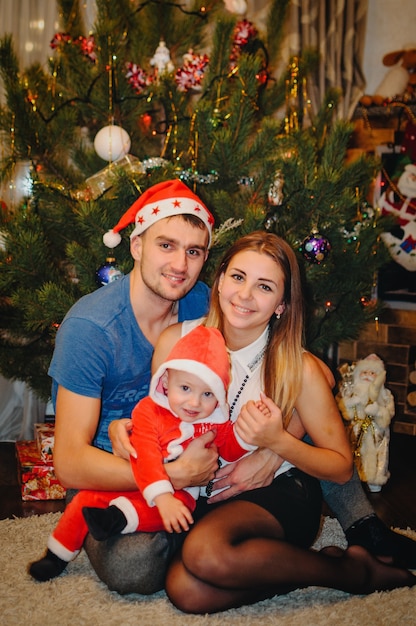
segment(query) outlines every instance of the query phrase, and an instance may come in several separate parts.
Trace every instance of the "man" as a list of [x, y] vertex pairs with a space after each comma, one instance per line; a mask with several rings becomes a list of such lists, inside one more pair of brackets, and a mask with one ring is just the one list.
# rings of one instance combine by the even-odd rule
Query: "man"
[[[153, 348], [162, 330], [175, 322], [202, 317], [208, 308], [208, 288], [197, 280], [207, 256], [212, 233], [213, 217], [201, 200], [181, 181], [173, 180], [155, 185], [142, 194], [104, 239], [107, 245], [114, 248], [121, 239], [119, 232], [131, 224], [136, 224], [130, 238], [134, 266], [130, 274], [80, 299], [67, 314], [57, 334], [56, 347], [49, 372], [53, 380], [53, 394], [56, 410], [55, 469], [63, 485], [76, 489], [135, 490], [136, 486], [130, 465], [124, 457], [129, 444], [115, 446], [113, 455], [108, 435], [108, 426], [121, 418], [129, 418], [136, 403], [149, 392]], [[94, 569], [110, 589], [123, 593], [151, 593], [163, 587], [166, 563], [177, 546], [178, 536], [168, 538], [165, 533], [140, 533], [113, 537], [103, 544], [88, 537], [85, 546]], [[376, 516], [356, 477], [346, 485], [324, 484], [324, 496], [345, 529], [349, 542], [362, 544], [376, 554], [392, 556], [408, 567], [416, 562], [416, 543], [388, 530]], [[208, 484], [218, 468], [216, 447], [210, 446], [215, 434], [210, 432], [193, 442], [178, 460], [168, 464], [167, 471], [175, 488]], [[248, 479], [241, 464], [216, 473], [228, 490], [215, 498], [222, 499], [248, 488], [254, 488], [266, 480], [271, 471], [260, 464]]]
[[[53, 395], [56, 411], [56, 437], [54, 455], [55, 469], [62, 483], [72, 488], [118, 490], [137, 489], [129, 463], [112, 454], [107, 429], [112, 420], [130, 416], [135, 404], [148, 393], [153, 349], [162, 330], [172, 323], [202, 316], [207, 310], [209, 294], [208, 288], [197, 280], [207, 256], [214, 221], [212, 215], [196, 195], [180, 181], [174, 180], [155, 185], [140, 196], [109, 235], [105, 236], [107, 243], [116, 244], [118, 231], [135, 222], [135, 228], [131, 235], [131, 250], [134, 266], [130, 274], [80, 299], [67, 314], [57, 334], [56, 346], [49, 372], [53, 379]], [[214, 437], [214, 433], [207, 433], [191, 445], [178, 461], [169, 464], [168, 471], [176, 488], [207, 483], [218, 467], [216, 449], [207, 447]], [[118, 548], [117, 539], [103, 549], [92, 541], [87, 541], [87, 551], [98, 574], [110, 587], [132, 592], [130, 573], [135, 584], [139, 565], [136, 560], [130, 566], [128, 559], [132, 550], [129, 541], [123, 543], [125, 550]], [[133, 536], [149, 546], [149, 558], [156, 574], [161, 573], [161, 578], [154, 580], [144, 573], [142, 584], [144, 594], [163, 584], [165, 558], [169, 548], [163, 535], [151, 536]], [[140, 571], [146, 572], [146, 548], [142, 547]]]

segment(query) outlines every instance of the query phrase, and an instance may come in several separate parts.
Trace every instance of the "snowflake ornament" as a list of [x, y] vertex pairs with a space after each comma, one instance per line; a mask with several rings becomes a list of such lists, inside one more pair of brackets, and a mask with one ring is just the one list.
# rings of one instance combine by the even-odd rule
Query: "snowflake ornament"
[[179, 91], [183, 92], [191, 90], [196, 91], [201, 91], [201, 85], [206, 67], [209, 61], [209, 57], [205, 54], [203, 55], [195, 54], [191, 48], [183, 57], [183, 66], [176, 71], [175, 80]]
[[125, 75], [128, 82], [136, 93], [136, 94], [140, 95], [152, 82], [152, 77], [149, 76], [145, 70], [135, 63], [127, 62], [126, 65], [126, 70], [127, 70]]

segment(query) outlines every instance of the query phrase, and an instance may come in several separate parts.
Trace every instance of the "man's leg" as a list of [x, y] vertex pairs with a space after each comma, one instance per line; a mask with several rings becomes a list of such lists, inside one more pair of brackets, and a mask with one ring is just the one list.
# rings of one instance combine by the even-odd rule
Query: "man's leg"
[[174, 536], [164, 532], [155, 533], [136, 533], [124, 535], [116, 535], [105, 541], [97, 541], [89, 534], [86, 539], [84, 546], [92, 566], [98, 576], [107, 586], [111, 590], [121, 594], [136, 593], [146, 595], [154, 593], [164, 588], [165, 578], [167, 567], [175, 550], [174, 545]]
[[342, 485], [329, 481], [320, 481], [324, 499], [340, 523], [345, 533], [356, 522], [369, 516], [375, 514], [372, 506], [365, 493], [358, 475], [356, 468], [354, 466], [354, 472], [352, 478], [346, 483]]
[[[169, 563], [178, 546], [178, 542], [182, 543], [185, 533], [176, 533], [170, 534], [165, 532], [149, 533], [118, 534], [105, 541], [97, 541], [88, 533], [84, 543], [84, 547], [93, 568], [100, 579], [112, 590], [121, 594], [136, 593], [146, 595], [154, 593], [164, 588], [166, 570]], [[67, 491], [67, 502], [71, 501], [77, 491], [72, 489]]]
[[354, 468], [354, 474], [350, 481], [342, 485], [327, 481], [321, 481], [322, 492], [324, 499], [340, 523], [345, 533], [349, 545], [361, 545], [375, 555], [380, 556], [392, 557], [395, 564], [411, 569], [416, 569], [416, 542], [389, 529], [377, 516], [362, 487], [356, 468]]

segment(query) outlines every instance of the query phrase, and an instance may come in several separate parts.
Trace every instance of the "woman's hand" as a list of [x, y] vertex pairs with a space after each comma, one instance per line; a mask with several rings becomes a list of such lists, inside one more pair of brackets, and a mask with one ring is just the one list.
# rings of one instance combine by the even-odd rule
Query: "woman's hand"
[[273, 449], [276, 445], [276, 441], [281, 437], [285, 436], [286, 432], [283, 426], [283, 420], [281, 410], [272, 400], [261, 393], [260, 401], [256, 402], [252, 401], [248, 401], [242, 408], [235, 424], [236, 431], [241, 438], [248, 443], [263, 448], [268, 448]]
[[113, 454], [129, 461], [130, 456], [137, 459], [137, 452], [131, 444], [129, 436], [132, 430], [132, 420], [127, 418], [121, 418], [123, 419], [114, 420], [109, 424], [108, 431], [109, 436], [112, 446]]
[[246, 491], [270, 485], [274, 477], [276, 471], [282, 463], [282, 459], [269, 450], [262, 449], [254, 452], [235, 463], [229, 464], [219, 469], [216, 473], [216, 479], [214, 483], [214, 492], [219, 489], [224, 489], [220, 493], [216, 494], [209, 498], [208, 503], [214, 503], [222, 501]]

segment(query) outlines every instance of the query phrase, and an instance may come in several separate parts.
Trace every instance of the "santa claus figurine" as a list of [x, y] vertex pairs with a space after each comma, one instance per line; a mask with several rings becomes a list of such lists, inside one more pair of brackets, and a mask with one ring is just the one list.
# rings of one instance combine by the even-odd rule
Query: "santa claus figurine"
[[371, 492], [380, 491], [382, 486], [386, 483], [390, 475], [388, 468], [389, 457], [390, 423], [395, 411], [394, 399], [391, 391], [385, 388], [386, 373], [383, 361], [375, 353], [370, 355], [352, 365], [344, 365], [339, 368], [342, 378], [340, 388], [336, 398], [342, 415], [346, 422], [359, 475], [361, 480], [366, 482]]

